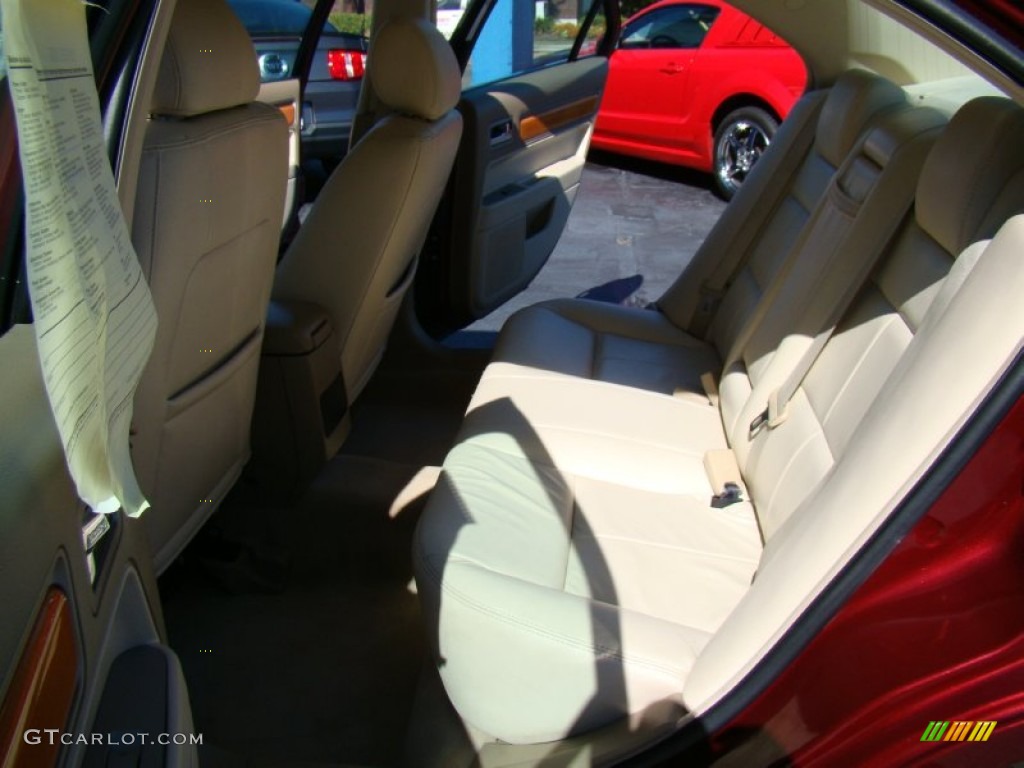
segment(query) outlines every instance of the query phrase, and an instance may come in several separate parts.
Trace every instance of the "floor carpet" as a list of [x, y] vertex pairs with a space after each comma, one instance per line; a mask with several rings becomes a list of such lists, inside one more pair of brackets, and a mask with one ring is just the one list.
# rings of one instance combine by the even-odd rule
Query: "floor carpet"
[[424, 636], [412, 583], [410, 543], [418, 514], [457, 429], [477, 377], [472, 372], [420, 374], [382, 371], [353, 410], [353, 431], [341, 453], [330, 461], [298, 502], [284, 506], [265, 505], [258, 494], [240, 485], [178, 562], [160, 580], [170, 643], [181, 658], [189, 687], [197, 731], [204, 734], [203, 766], [390, 766], [399, 764], [424, 652]]

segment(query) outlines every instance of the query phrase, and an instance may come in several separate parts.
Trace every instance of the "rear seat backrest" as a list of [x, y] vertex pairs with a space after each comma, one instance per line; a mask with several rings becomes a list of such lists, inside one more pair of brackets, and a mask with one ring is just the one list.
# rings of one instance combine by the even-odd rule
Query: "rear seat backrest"
[[[971, 102], [960, 110], [933, 148], [920, 175], [913, 216], [907, 219], [890, 249], [879, 264], [801, 384], [791, 402], [789, 419], [775, 430], [765, 430], [753, 440], [744, 469], [766, 542], [842, 457], [850, 439], [921, 326], [958, 255], [972, 243], [992, 237], [999, 226], [1011, 216], [1024, 210], [1024, 145], [1018, 139], [1024, 132], [1024, 111], [1002, 98], [983, 98]], [[786, 374], [777, 369], [756, 386], [730, 437], [735, 449], [747, 440], [747, 424], [764, 406], [768, 394]], [[788, 366], [782, 355], [776, 355], [771, 366], [778, 369]]]
[[701, 288], [709, 282], [724, 282], [731, 272], [733, 278], [706, 333], [722, 354], [726, 354], [825, 193], [833, 175], [878, 113], [907, 104], [904, 92], [889, 81], [859, 69], [843, 74], [822, 101], [822, 93], [811, 93], [803, 99], [777, 135], [772, 149], [752, 172], [681, 276], [657, 303], [660, 309], [676, 326], [701, 335], [699, 312]]
[[976, 240], [991, 237], [1008, 217], [1019, 210], [1024, 193], [1024, 143], [1022, 131], [1022, 112], [1020, 107], [1000, 97], [982, 97], [969, 102], [957, 114], [942, 143], [949, 157], [930, 160], [922, 172], [918, 193], [916, 215], [921, 228], [949, 252], [957, 254]]
[[[862, 281], [870, 263], [882, 253], [912, 206], [915, 190], [927, 154], [947, 120], [941, 113], [923, 107], [907, 107], [882, 115], [857, 144], [833, 178], [823, 198], [787, 260], [726, 357], [720, 386], [723, 423], [732, 440], [741, 468], [746, 458], [746, 441], [739, 421], [752, 390], [771, 368], [778, 350], [788, 362], [775, 365], [776, 371], [797, 365], [806, 342], [824, 327], [852, 283]], [[795, 346], [787, 335], [797, 337]]]
[[[821, 605], [821, 592], [860, 557], [860, 547], [873, 538], [903, 503], [905, 495], [929, 474], [1000, 380], [1018, 365], [1024, 331], [1024, 276], [1019, 258], [1024, 250], [1024, 216], [1018, 215], [1005, 222], [991, 242], [981, 241], [960, 255], [913, 339], [857, 427], [836, 466], [793, 515], [774, 531], [764, 550], [752, 586], [700, 654], [684, 684], [685, 705], [699, 713], [759, 663], [793, 622], [798, 622], [810, 605]], [[883, 535], [891, 542], [892, 530]]]

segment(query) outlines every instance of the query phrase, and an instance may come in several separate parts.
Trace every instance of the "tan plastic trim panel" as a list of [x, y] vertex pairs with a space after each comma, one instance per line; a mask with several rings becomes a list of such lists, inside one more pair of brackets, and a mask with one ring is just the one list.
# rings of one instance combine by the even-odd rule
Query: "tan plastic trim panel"
[[288, 144], [289, 148], [288, 173], [282, 224], [282, 228], [287, 225], [295, 208], [301, 202], [297, 200], [297, 187], [301, 157], [300, 112], [299, 106], [301, 85], [297, 79], [290, 79], [261, 84], [257, 100], [267, 104], [279, 110], [288, 124]]
[[597, 111], [600, 100], [600, 96], [592, 96], [549, 111], [539, 115], [524, 116], [520, 121], [519, 130], [520, 137], [523, 142], [527, 142], [553, 132], [565, 126], [585, 118], [593, 116]]
[[28, 643], [15, 669], [11, 685], [0, 709], [0, 767], [55, 765], [61, 745], [59, 741], [43, 739], [39, 744], [26, 744], [24, 734], [29, 729], [59, 729], [65, 726], [76, 695], [79, 663], [74, 631], [74, 622], [69, 601], [65, 593], [56, 587], [51, 587], [45, 597]]

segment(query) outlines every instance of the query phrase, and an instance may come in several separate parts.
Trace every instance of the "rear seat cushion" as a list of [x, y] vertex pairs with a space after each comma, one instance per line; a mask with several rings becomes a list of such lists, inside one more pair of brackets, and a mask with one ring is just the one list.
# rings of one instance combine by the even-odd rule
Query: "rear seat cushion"
[[634, 388], [578, 378], [508, 363], [492, 363], [486, 370], [471, 401], [461, 434], [462, 438], [471, 437], [479, 444], [506, 444], [532, 458], [551, 463], [573, 474], [659, 492], [691, 494], [706, 502], [712, 494], [703, 463], [705, 450], [728, 447], [719, 412], [706, 399], [669, 397]]
[[493, 359], [582, 378], [598, 380], [670, 394], [678, 387], [699, 392], [701, 372], [721, 370], [721, 361], [712, 346], [680, 330], [659, 313], [586, 300], [559, 299], [532, 306], [512, 316], [504, 326]]
[[631, 488], [591, 476], [577, 476], [508, 445], [471, 436], [461, 440], [445, 461], [444, 471], [418, 527], [414, 545], [417, 579], [429, 635], [447, 693], [456, 707], [476, 727], [512, 743], [545, 742], [586, 731], [664, 701], [678, 701], [682, 685], [702, 647], [748, 588], [762, 547], [750, 505], [738, 505], [720, 516], [701, 499]]

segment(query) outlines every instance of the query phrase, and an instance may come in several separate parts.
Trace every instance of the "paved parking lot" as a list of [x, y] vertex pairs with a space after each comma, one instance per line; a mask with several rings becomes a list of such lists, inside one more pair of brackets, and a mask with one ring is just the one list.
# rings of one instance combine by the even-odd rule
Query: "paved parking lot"
[[582, 295], [639, 306], [658, 298], [686, 265], [726, 205], [711, 192], [711, 178], [683, 169], [593, 151], [583, 175], [581, 188], [563, 236], [547, 264], [527, 290], [467, 330], [496, 331], [512, 311], [544, 299]]

